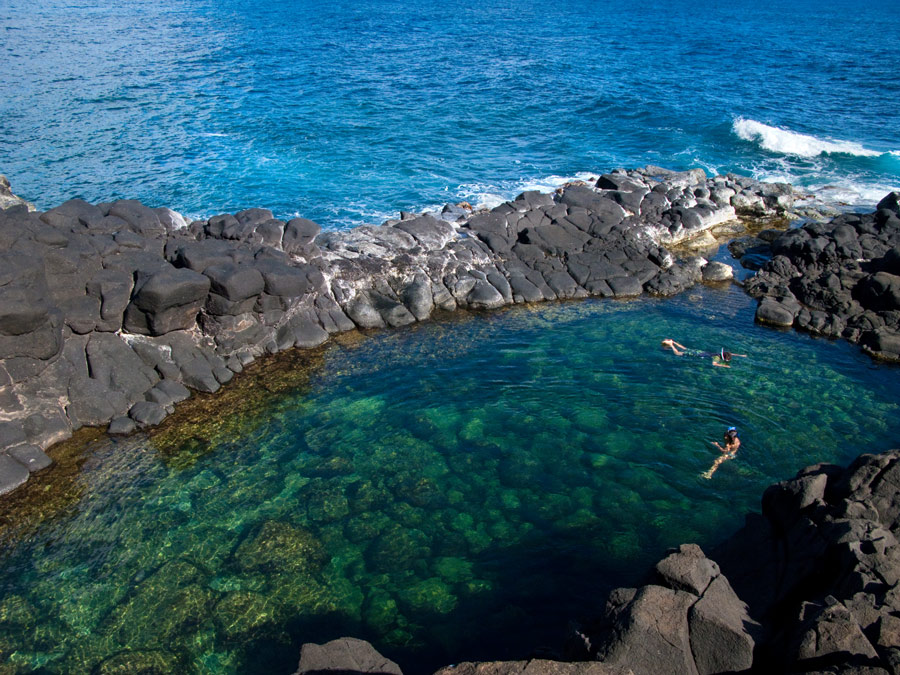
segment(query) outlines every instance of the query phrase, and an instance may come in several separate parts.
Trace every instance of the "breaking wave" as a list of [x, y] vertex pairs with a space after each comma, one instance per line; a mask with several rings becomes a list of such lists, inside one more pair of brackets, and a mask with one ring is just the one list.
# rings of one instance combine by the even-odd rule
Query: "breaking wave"
[[885, 153], [867, 148], [857, 142], [831, 139], [821, 139], [814, 136], [764, 124], [755, 120], [738, 117], [733, 121], [732, 130], [740, 139], [757, 143], [764, 149], [772, 152], [803, 157], [814, 157], [824, 154], [844, 154], [862, 157], [879, 157]]

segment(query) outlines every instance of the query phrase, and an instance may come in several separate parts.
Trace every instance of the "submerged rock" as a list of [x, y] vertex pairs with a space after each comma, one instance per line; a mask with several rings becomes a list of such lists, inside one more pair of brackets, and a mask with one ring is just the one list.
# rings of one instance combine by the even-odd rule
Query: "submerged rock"
[[[593, 623], [574, 629], [565, 647], [566, 661], [535, 659], [526, 661], [461, 663], [438, 670], [436, 675], [491, 673], [644, 673], [649, 674], [751, 672], [804, 672], [827, 665], [827, 672], [894, 672], [900, 650], [900, 593], [896, 593], [900, 575], [900, 449], [880, 455], [862, 455], [846, 469], [830, 465], [815, 465], [798, 472], [796, 478], [770, 486], [762, 499], [762, 515], [749, 515], [745, 527], [720, 545], [709, 559], [697, 545], [687, 544], [671, 551], [647, 576], [646, 583], [638, 588], [619, 588], [610, 593], [603, 615]], [[378, 669], [381, 658], [368, 643], [352, 642], [367, 657], [348, 661], [344, 637], [323, 647], [304, 645], [304, 655], [316, 654], [316, 660], [302, 661], [300, 672], [400, 672]], [[443, 583], [431, 578], [407, 590], [405, 601], [444, 597]], [[454, 579], [452, 559], [444, 558], [437, 568], [450, 567]], [[388, 595], [383, 602], [396, 606]]]
[[247, 571], [270, 572], [308, 573], [319, 570], [327, 562], [324, 547], [311, 533], [301, 528], [279, 521], [270, 521], [265, 522], [255, 535], [245, 540], [236, 550], [234, 556], [240, 568]]

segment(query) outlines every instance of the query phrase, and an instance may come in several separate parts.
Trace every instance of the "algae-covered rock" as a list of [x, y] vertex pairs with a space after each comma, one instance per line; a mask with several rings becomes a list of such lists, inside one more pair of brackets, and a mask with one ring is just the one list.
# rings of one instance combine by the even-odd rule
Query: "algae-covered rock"
[[391, 572], [409, 567], [415, 560], [424, 560], [431, 556], [429, 537], [419, 529], [408, 529], [396, 524], [392, 524], [373, 542], [366, 552], [367, 559], [373, 568], [378, 571]]
[[337, 611], [338, 601], [333, 590], [312, 577], [299, 578], [294, 575], [287, 574], [268, 577], [267, 591], [262, 585], [259, 590], [263, 592], [275, 603], [280, 614], [280, 622], [298, 615], [309, 616], [331, 614]]
[[269, 520], [265, 522], [256, 535], [247, 538], [236, 550], [235, 557], [240, 568], [246, 571], [275, 572], [311, 572], [319, 570], [327, 560], [327, 555], [320, 541], [308, 531], [280, 521]]
[[[116, 638], [122, 645], [143, 646], [150, 647], [176, 640], [209, 618], [209, 610], [216, 598], [215, 592], [199, 585], [192, 585], [181, 588], [166, 586], [159, 577], [153, 583], [139, 586], [137, 593], [125, 603], [116, 607], [111, 616]], [[154, 621], [148, 621], [148, 617], [154, 617]]]
[[390, 522], [389, 518], [385, 514], [378, 512], [362, 513], [347, 520], [344, 526], [344, 533], [347, 539], [354, 543], [367, 543], [373, 541]]
[[439, 557], [433, 565], [434, 572], [448, 583], [456, 583], [463, 582], [473, 577], [473, 563], [460, 557]]
[[457, 605], [457, 598], [446, 584], [437, 577], [432, 577], [402, 590], [400, 594], [401, 601], [413, 611], [419, 613], [429, 613], [446, 614], [452, 611]]
[[399, 613], [396, 599], [387, 591], [380, 589], [376, 589], [369, 593], [363, 608], [363, 620], [373, 629], [381, 633], [386, 633], [396, 623]]
[[28, 600], [19, 595], [13, 595], [7, 596], [0, 601], [0, 626], [5, 625], [12, 625], [25, 626], [32, 625], [35, 621], [37, 610]]
[[352, 513], [364, 513], [382, 510], [394, 498], [381, 480], [376, 481], [364, 479], [351, 484], [346, 491]]
[[178, 656], [164, 650], [154, 649], [146, 650], [123, 651], [103, 661], [97, 670], [99, 675], [167, 675], [181, 670], [183, 666], [179, 662]]
[[322, 479], [317, 479], [312, 481], [301, 490], [301, 499], [306, 505], [307, 515], [310, 521], [318, 523], [329, 523], [345, 518], [350, 512], [349, 501], [341, 486], [329, 483]]
[[239, 591], [232, 593], [228, 593], [215, 607], [214, 611], [215, 619], [220, 628], [225, 639], [231, 641], [242, 640], [262, 634], [272, 626], [276, 620], [277, 609], [274, 603], [261, 594], [247, 591]]

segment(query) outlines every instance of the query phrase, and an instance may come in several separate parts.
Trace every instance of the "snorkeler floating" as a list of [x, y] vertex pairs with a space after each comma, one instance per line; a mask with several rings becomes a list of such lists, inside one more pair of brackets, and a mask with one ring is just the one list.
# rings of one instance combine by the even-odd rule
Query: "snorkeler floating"
[[714, 462], [710, 469], [700, 475], [706, 479], [711, 479], [713, 474], [723, 462], [734, 458], [741, 444], [736, 427], [731, 426], [727, 429], [723, 437], [724, 447], [715, 441], [710, 442], [722, 453]]
[[[730, 363], [733, 357], [746, 357], [746, 354], [735, 354], [722, 348], [718, 353], [690, 349], [670, 338], [666, 338], [660, 342], [664, 350], [670, 350], [677, 356], [695, 356], [712, 359], [712, 366], [730, 368]], [[711, 479], [713, 474], [723, 462], [734, 458], [741, 443], [735, 426], [727, 429], [723, 437], [724, 447], [715, 441], [711, 443], [723, 453], [715, 461], [708, 471], [700, 475], [704, 478]]]
[[676, 356], [694, 356], [708, 358], [712, 357], [712, 365], [720, 367], [730, 367], [731, 357], [746, 357], [747, 355], [741, 354], [737, 354], [727, 351], [723, 348], [717, 353], [691, 349], [684, 346], [670, 338], [665, 338], [661, 343], [663, 348], [667, 350], [670, 349]]

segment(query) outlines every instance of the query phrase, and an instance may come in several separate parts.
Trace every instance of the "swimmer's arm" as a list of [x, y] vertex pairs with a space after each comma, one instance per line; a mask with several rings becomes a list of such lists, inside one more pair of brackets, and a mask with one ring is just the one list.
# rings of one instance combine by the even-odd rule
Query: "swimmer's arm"
[[729, 368], [731, 367], [727, 364], [718, 362], [714, 360], [712, 364], [713, 365], [717, 367], [720, 367]]
[[673, 344], [682, 349], [687, 349], [685, 346], [678, 343], [673, 340]]

